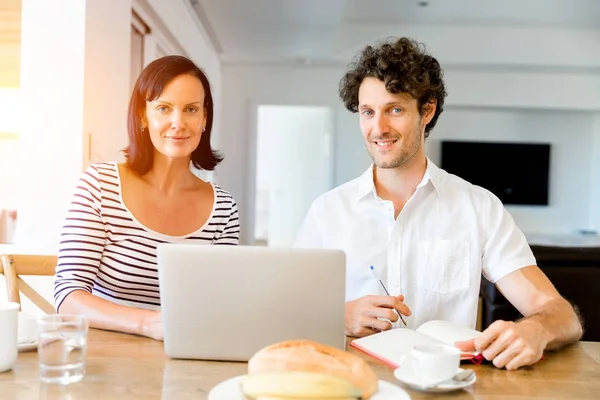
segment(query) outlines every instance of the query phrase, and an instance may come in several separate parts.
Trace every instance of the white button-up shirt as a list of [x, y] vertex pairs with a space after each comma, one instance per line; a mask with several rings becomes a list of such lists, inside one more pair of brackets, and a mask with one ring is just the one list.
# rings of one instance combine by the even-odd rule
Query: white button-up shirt
[[322, 195], [313, 202], [295, 242], [294, 247], [342, 249], [346, 255], [346, 300], [350, 301], [369, 294], [385, 295], [383, 288], [370, 270], [373, 265], [378, 278], [385, 284], [391, 296], [404, 295], [406, 304], [413, 314], [405, 319], [409, 327], [414, 329], [426, 321], [437, 319], [447, 320], [463, 326], [474, 328], [476, 324], [478, 301], [482, 273], [491, 283], [520, 268], [537, 264], [525, 237], [497, 197], [487, 190], [471, 184], [456, 176], [448, 173], [427, 159], [426, 171], [418, 188], [395, 219], [393, 202], [378, 198], [374, 185], [372, 165], [363, 175]]

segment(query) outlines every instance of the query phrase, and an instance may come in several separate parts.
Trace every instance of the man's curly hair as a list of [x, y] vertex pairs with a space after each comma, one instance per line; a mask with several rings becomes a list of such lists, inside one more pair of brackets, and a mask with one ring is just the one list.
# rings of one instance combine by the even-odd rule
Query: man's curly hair
[[424, 46], [409, 38], [390, 38], [376, 47], [367, 46], [349, 66], [348, 70], [340, 81], [339, 94], [346, 108], [353, 113], [358, 112], [358, 98], [359, 88], [364, 78], [373, 77], [383, 81], [388, 92], [395, 93], [406, 92], [417, 100], [417, 104], [420, 114], [423, 115], [426, 105], [433, 100], [437, 100], [437, 106], [434, 116], [425, 128], [425, 139], [436, 123], [439, 116], [443, 110], [444, 100], [447, 95], [443, 79], [443, 72], [437, 60], [425, 52]]

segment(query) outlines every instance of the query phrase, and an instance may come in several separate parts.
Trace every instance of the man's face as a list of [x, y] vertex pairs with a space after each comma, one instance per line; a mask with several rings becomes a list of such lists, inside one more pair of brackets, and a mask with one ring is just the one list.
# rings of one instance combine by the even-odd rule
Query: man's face
[[424, 128], [433, 116], [435, 109], [433, 103], [426, 111], [424, 115], [420, 115], [417, 105], [417, 100], [406, 93], [393, 94], [388, 92], [383, 81], [372, 77], [366, 77], [361, 84], [358, 96], [359, 103], [360, 125], [367, 149], [377, 168], [398, 168], [403, 166], [419, 153], [424, 156], [423, 143]]

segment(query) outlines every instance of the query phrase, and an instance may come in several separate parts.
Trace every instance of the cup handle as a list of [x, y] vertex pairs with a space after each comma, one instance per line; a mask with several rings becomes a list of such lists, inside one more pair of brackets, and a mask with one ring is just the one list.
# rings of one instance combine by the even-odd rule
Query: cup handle
[[412, 370], [414, 378], [415, 377], [418, 381], [420, 385], [423, 381], [421, 374], [418, 368], [414, 367], [416, 366], [416, 359], [412, 353], [408, 353], [403, 356], [400, 361], [402, 366], [407, 367]]

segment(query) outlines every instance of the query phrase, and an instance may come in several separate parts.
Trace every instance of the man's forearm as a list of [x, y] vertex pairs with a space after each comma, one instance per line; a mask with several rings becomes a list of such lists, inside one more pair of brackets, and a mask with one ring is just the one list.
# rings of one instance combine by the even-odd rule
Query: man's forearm
[[538, 312], [522, 320], [523, 323], [528, 321], [539, 323], [543, 329], [546, 343], [546, 348], [550, 350], [559, 348], [576, 341], [580, 339], [582, 335], [582, 325], [578, 312], [565, 300], [561, 298], [548, 301]]

